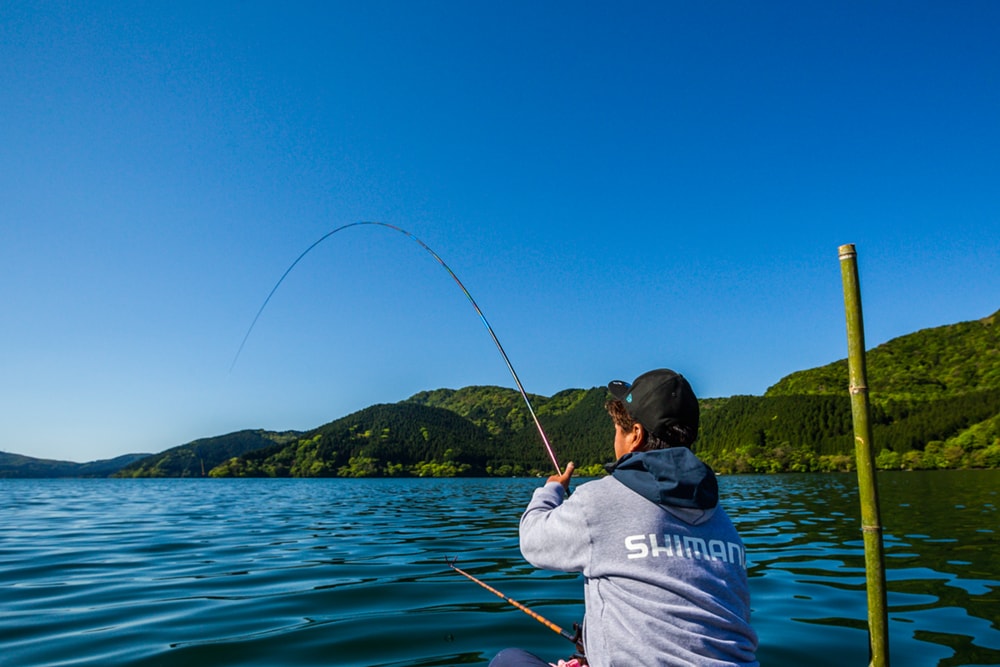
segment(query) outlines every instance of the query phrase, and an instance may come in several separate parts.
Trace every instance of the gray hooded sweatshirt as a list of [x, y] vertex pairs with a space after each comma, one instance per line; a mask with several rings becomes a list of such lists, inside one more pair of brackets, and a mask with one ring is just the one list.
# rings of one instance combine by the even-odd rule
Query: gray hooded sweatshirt
[[687, 448], [672, 448], [628, 454], [619, 460], [608, 477], [580, 485], [567, 500], [562, 486], [553, 481], [536, 490], [520, 522], [520, 547], [525, 559], [539, 568], [583, 573], [585, 606], [584, 641], [587, 657], [591, 667], [690, 666], [709, 667], [759, 667], [755, 656], [757, 637], [751, 626], [745, 548], [728, 516], [718, 505], [718, 487], [714, 473]]

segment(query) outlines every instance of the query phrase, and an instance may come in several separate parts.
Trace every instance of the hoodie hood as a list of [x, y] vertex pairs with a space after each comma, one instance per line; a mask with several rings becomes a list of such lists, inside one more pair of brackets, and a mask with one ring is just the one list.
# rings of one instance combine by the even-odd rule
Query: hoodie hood
[[624, 485], [649, 500], [663, 507], [707, 510], [715, 508], [718, 503], [718, 482], [712, 469], [695, 456], [692, 451], [683, 446], [650, 451], [629, 453], [619, 459], [610, 469], [611, 474]]

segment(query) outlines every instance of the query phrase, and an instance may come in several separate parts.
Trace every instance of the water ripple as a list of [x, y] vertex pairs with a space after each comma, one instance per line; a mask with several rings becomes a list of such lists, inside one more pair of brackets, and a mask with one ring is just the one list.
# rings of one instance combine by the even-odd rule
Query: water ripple
[[[582, 617], [581, 582], [577, 575], [537, 571], [522, 560], [517, 545], [518, 516], [538, 480], [0, 480], [1, 664], [7, 666], [172, 665], [484, 665], [498, 649], [514, 644], [552, 657], [565, 654], [569, 644], [507, 604], [449, 570], [444, 557], [460, 557], [460, 566], [567, 628]], [[851, 476], [727, 476], [721, 480], [727, 508], [747, 542], [753, 602], [763, 665], [832, 665], [867, 662], [864, 559], [856, 487]], [[880, 477], [888, 570], [892, 657], [895, 664], [1000, 664], [998, 577], [994, 560], [998, 473], [893, 474]]]

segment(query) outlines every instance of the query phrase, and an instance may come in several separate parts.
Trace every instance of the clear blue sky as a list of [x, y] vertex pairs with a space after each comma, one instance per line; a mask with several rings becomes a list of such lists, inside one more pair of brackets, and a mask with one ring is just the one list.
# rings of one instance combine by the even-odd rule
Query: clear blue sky
[[0, 448], [37, 457], [85, 461], [168, 447], [245, 428], [309, 429], [375, 403], [400, 401], [423, 389], [514, 383], [477, 315], [446, 272], [414, 242], [384, 227], [355, 227], [328, 239], [299, 264], [272, 299], [231, 373], [230, 362], [257, 309], [288, 265], [317, 238], [342, 224], [371, 219], [405, 227], [449, 263], [482, 307], [529, 392], [548, 395], [566, 388], [596, 386], [664, 365], [686, 373], [700, 396], [760, 394], [786, 374], [846, 357], [838, 245], [858, 245], [869, 347], [914, 330], [988, 316], [1000, 303], [1000, 2], [312, 2], [12, 2], [0, 14]]

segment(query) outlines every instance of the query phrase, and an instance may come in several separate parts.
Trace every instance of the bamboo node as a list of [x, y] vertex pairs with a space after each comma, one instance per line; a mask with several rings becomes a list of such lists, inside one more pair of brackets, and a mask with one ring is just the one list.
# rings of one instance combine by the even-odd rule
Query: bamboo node
[[879, 533], [883, 530], [881, 525], [863, 525], [862, 528], [863, 532], [875, 533]]
[[861, 394], [867, 392], [868, 388], [866, 385], [852, 385], [849, 389], [849, 393], [853, 395]]

